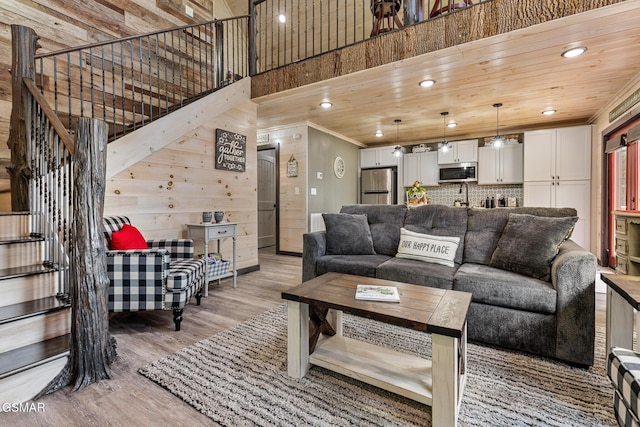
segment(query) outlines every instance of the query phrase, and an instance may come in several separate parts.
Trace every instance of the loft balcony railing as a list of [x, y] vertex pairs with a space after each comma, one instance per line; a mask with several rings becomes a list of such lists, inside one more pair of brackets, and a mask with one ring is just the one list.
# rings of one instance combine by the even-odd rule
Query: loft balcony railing
[[[35, 55], [35, 84], [66, 128], [72, 135], [74, 120], [79, 117], [97, 118], [109, 124], [109, 140], [116, 139], [236, 80], [290, 64], [356, 43], [375, 36], [491, 0], [250, 0], [250, 15], [179, 27], [131, 37]], [[399, 19], [384, 14], [392, 9]]]
[[35, 55], [36, 84], [68, 131], [73, 132], [74, 118], [87, 117], [99, 119], [109, 124], [109, 139], [116, 139], [236, 80], [248, 76], [248, 16], [227, 19], [187, 26], [47, 53]]
[[[448, 13], [453, 13], [490, 0], [250, 0], [250, 12], [252, 27], [250, 38], [250, 74], [254, 75], [303, 60], [311, 57], [357, 43], [372, 37], [412, 25], [428, 19], [438, 18]], [[385, 14], [391, 12], [395, 7], [397, 19]]]

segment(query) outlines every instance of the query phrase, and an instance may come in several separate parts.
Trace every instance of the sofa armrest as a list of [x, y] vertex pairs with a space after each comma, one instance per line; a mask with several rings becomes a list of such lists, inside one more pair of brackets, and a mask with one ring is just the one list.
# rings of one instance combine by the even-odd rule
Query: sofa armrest
[[316, 271], [316, 265], [317, 259], [326, 254], [326, 231], [318, 231], [316, 232], [305, 233], [303, 236], [303, 269], [302, 280], [303, 282], [311, 279], [317, 276]]
[[115, 312], [163, 309], [165, 286], [170, 266], [170, 255], [166, 249], [148, 249], [146, 250], [118, 250], [106, 251], [107, 274], [110, 282], [108, 293], [108, 309]]
[[170, 253], [171, 260], [179, 260], [192, 259], [194, 254], [194, 244], [192, 239], [160, 239], [158, 240], [148, 240], [147, 243], [150, 249], [154, 248], [165, 249]]
[[595, 256], [572, 241], [568, 239], [562, 246], [551, 267], [551, 273], [552, 283], [557, 292], [557, 305], [556, 309], [557, 321], [556, 357], [585, 365], [593, 365], [595, 332], [595, 284], [597, 261]]

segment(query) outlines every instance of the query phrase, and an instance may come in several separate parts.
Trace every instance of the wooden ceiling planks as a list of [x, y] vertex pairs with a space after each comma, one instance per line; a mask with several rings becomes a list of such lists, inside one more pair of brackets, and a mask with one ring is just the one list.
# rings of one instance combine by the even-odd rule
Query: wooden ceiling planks
[[[580, 14], [565, 16], [568, 10], [554, 11], [563, 17], [550, 22], [496, 35], [373, 68], [380, 61], [402, 58], [408, 49], [433, 49], [434, 44], [451, 42], [444, 37], [446, 19], [439, 19], [364, 42], [336, 53], [327, 54], [254, 77], [253, 88], [259, 108], [259, 128], [265, 128], [290, 123], [309, 121], [366, 144], [390, 143], [390, 139], [373, 137], [375, 129], [381, 126], [395, 136], [393, 118], [402, 118], [401, 141], [438, 140], [442, 134], [440, 111], [449, 110], [462, 125], [446, 134], [461, 137], [495, 134], [495, 101], [506, 104], [501, 111], [500, 128], [518, 130], [586, 122], [627, 83], [640, 73], [640, 53], [637, 49], [623, 50], [631, 41], [640, 39], [640, 1], [629, 0]], [[479, 14], [480, 6], [456, 13], [456, 17], [470, 11], [488, 20], [499, 2], [516, 10], [516, 4], [509, 0], [496, 0], [491, 7], [488, 3], [481, 6], [493, 8], [491, 13]], [[567, 48], [582, 44], [589, 46], [587, 54], [571, 60], [561, 58], [560, 53]], [[432, 23], [423, 34], [440, 34], [441, 38], [425, 41], [408, 30]], [[437, 80], [436, 86], [426, 90], [417, 87], [418, 80], [429, 77]], [[327, 96], [335, 105], [331, 110], [320, 110], [318, 103]], [[593, 7], [604, 2], [571, 2], [576, 8]], [[559, 115], [548, 117], [539, 114], [548, 107], [559, 109]], [[526, 19], [534, 23], [541, 19], [535, 8]], [[547, 6], [538, 10], [544, 17], [550, 13]], [[472, 19], [479, 27], [485, 21]], [[548, 6], [554, 3], [550, 0], [542, 2]], [[409, 39], [409, 46], [401, 45]]]

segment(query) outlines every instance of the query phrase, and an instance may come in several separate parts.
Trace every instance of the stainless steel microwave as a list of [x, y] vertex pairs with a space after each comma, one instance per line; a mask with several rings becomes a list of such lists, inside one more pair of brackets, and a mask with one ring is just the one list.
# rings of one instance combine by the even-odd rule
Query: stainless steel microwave
[[477, 162], [469, 162], [467, 163], [460, 163], [440, 165], [439, 170], [439, 182], [444, 183], [472, 181], [477, 181]]

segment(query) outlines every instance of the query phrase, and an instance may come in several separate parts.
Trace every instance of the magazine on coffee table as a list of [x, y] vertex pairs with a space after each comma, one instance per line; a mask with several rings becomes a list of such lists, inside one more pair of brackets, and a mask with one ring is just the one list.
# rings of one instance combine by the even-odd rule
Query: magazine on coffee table
[[382, 301], [389, 302], [399, 302], [399, 294], [397, 288], [392, 286], [381, 286], [358, 284], [357, 287], [355, 297], [358, 300]]

